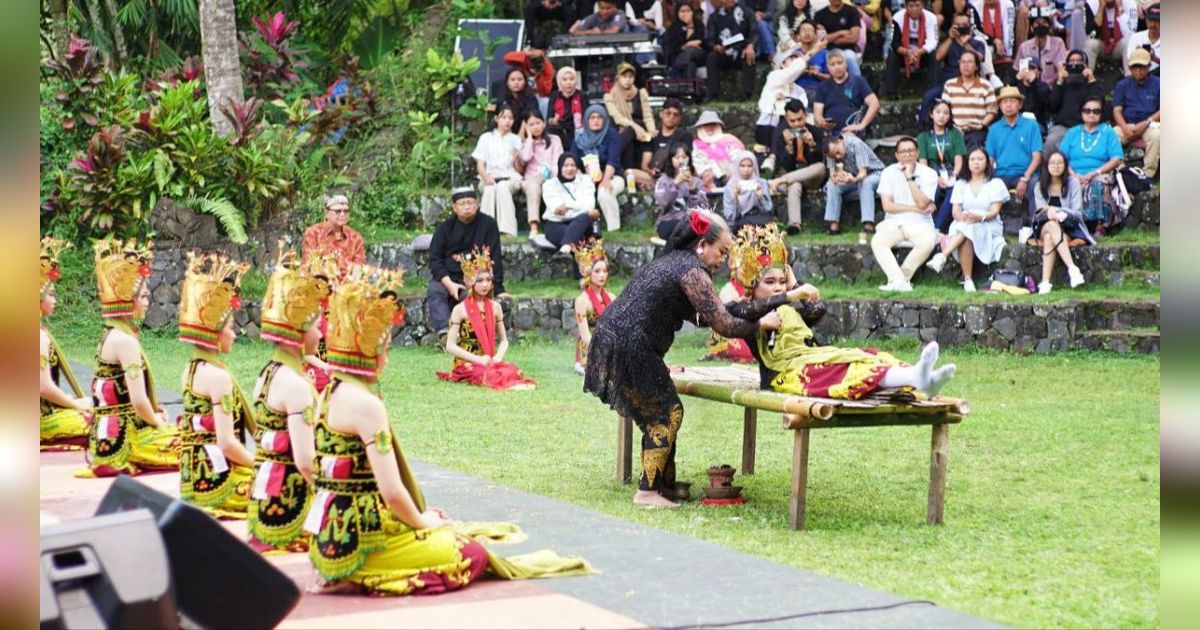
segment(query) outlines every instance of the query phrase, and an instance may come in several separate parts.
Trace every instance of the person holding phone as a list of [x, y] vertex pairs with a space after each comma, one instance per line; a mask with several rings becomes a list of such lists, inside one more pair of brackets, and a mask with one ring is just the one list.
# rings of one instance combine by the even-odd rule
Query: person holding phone
[[1066, 61], [1068, 49], [1062, 38], [1051, 35], [1053, 8], [1039, 7], [1032, 10], [1033, 21], [1030, 31], [1030, 37], [1018, 47], [1017, 58], [1020, 65], [1017, 69], [1035, 67], [1040, 74], [1040, 80], [1049, 88], [1055, 84]]

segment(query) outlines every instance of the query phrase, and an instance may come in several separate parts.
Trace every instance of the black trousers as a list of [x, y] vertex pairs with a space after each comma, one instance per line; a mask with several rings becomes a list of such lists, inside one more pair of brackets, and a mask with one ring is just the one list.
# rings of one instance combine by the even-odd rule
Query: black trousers
[[[451, 296], [440, 281], [431, 281], [428, 285], [426, 299], [430, 326], [435, 332], [440, 333], [447, 330], [450, 318], [451, 310], [461, 301]], [[467, 291], [462, 291], [464, 297]]]
[[542, 227], [547, 240], [557, 247], [567, 244], [574, 244], [586, 238], [590, 235], [600, 235], [599, 223], [595, 221], [585, 212], [569, 221], [543, 221]]
[[745, 60], [740, 54], [732, 59], [724, 55], [709, 51], [706, 62], [707, 74], [705, 100], [713, 100], [719, 96], [721, 71], [735, 69], [740, 72], [740, 84], [741, 92], [739, 96], [743, 99], [750, 99], [753, 95], [755, 84], [755, 73], [753, 64], [747, 64]]
[[706, 52], [701, 48], [688, 48], [680, 51], [672, 63], [671, 69], [677, 72], [679, 76], [683, 78], [694, 79], [697, 73], [697, 68], [702, 64], [706, 63]]
[[641, 169], [641, 157], [645, 150], [646, 144], [637, 140], [636, 133], [632, 127], [627, 127], [621, 130], [618, 137], [622, 168], [627, 169], [632, 168]]
[[[937, 85], [939, 72], [938, 64], [934, 61], [931, 54], [926, 53], [921, 56], [920, 65], [907, 80], [912, 81], [919, 81], [923, 80], [922, 91]], [[903, 65], [902, 56], [895, 51], [888, 56], [882, 91], [885, 96], [895, 96], [897, 89], [897, 85], [900, 78]]]

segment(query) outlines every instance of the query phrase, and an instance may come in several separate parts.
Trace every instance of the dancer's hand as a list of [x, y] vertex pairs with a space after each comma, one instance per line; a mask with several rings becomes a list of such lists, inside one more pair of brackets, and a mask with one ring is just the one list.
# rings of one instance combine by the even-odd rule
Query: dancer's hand
[[781, 320], [779, 314], [773, 311], [764, 316], [759, 320], [758, 324], [761, 331], [767, 331], [778, 330], [781, 325]]
[[444, 516], [439, 509], [430, 509], [421, 514], [422, 529], [433, 529], [450, 525], [451, 521]]
[[76, 408], [81, 411], [86, 411], [91, 409], [93, 405], [91, 397], [81, 397], [74, 400]]
[[675, 374], [683, 373], [685, 371], [685, 367], [682, 365], [672, 365], [668, 367], [669, 372]]
[[787, 292], [787, 300], [790, 302], [795, 302], [802, 299], [811, 302], [818, 301], [820, 296], [819, 291], [814, 285], [806, 284], [793, 288]]

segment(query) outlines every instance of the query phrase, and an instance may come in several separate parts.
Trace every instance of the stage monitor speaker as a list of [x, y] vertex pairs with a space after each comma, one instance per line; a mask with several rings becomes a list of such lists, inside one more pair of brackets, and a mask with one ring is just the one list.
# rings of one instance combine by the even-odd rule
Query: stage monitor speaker
[[156, 491], [127, 476], [119, 476], [102, 499], [97, 510], [99, 514], [142, 508], [148, 509], [156, 515], [174, 579], [177, 607], [189, 621], [208, 628], [268, 628], [276, 626], [295, 606], [300, 596], [299, 588], [293, 581], [201, 509]]
[[172, 595], [171, 573], [166, 551], [153, 514], [149, 510], [140, 509], [54, 525], [42, 528], [40, 562], [41, 585], [40, 606], [41, 628], [178, 628], [178, 619]]

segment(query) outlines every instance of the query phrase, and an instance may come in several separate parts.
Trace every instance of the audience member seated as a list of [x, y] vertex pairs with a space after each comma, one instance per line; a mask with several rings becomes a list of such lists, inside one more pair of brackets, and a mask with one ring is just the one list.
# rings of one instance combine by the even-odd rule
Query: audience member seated
[[350, 214], [349, 202], [345, 195], [335, 194], [325, 198], [325, 221], [309, 227], [304, 232], [301, 249], [303, 261], [307, 261], [314, 256], [332, 256], [338, 261], [339, 272], [345, 273], [352, 264], [365, 264], [365, 246], [363, 238], [359, 232], [348, 226]]
[[777, 20], [776, 42], [777, 54], [787, 52], [796, 47], [799, 42], [797, 35], [800, 27], [803, 23], [811, 22], [813, 18], [813, 8], [808, 0], [783, 0], [784, 8]]
[[1041, 281], [1038, 286], [1038, 294], [1049, 294], [1052, 289], [1051, 279], [1056, 260], [1060, 259], [1067, 268], [1070, 286], [1074, 288], [1084, 283], [1084, 278], [1073, 258], [1070, 247], [1079, 244], [1096, 244], [1083, 219], [1082, 202], [1079, 180], [1070, 175], [1070, 165], [1062, 153], [1054, 150], [1044, 162], [1038, 185], [1034, 188], [1036, 213], [1032, 216], [1032, 231], [1035, 236], [1028, 244], [1041, 247], [1043, 252]]
[[786, 186], [788, 224], [786, 233], [794, 235], [800, 233], [802, 222], [802, 196], [805, 187], [816, 190], [826, 175], [826, 168], [821, 155], [821, 145], [825, 134], [817, 127], [807, 123], [807, 114], [801, 101], [794, 99], [788, 101], [785, 107], [784, 121], [777, 125], [772, 144], [772, 157], [775, 161], [777, 177], [770, 181], [770, 191], [777, 194]]
[[[1020, 42], [1016, 41], [1017, 27], [1017, 8], [1012, 0], [971, 0], [981, 16], [981, 30], [989, 39], [989, 44], [993, 52], [993, 65], [1002, 66], [1011, 64], [1016, 47]], [[1024, 3], [1020, 6], [1024, 10]]]
[[816, 12], [812, 20], [825, 31], [825, 39], [832, 54], [832, 50], [840, 50], [850, 75], [861, 77], [857, 49], [861, 28], [861, 19], [859, 11], [844, 0], [830, 0], [828, 6]]
[[1135, 50], [1130, 55], [1130, 76], [1120, 80], [1115, 87], [1112, 104], [1117, 133], [1123, 145], [1130, 145], [1140, 140], [1145, 143], [1145, 154], [1142, 168], [1146, 176], [1153, 178], [1157, 174], [1159, 163], [1160, 121], [1160, 78], [1149, 74], [1150, 54], [1144, 50]]
[[934, 224], [937, 230], [944, 234], [948, 229], [951, 219], [950, 193], [963, 168], [963, 161], [966, 154], [966, 146], [961, 131], [954, 127], [949, 104], [940, 99], [935, 102], [930, 112], [929, 129], [920, 133], [917, 138], [919, 163], [934, 169], [938, 177], [938, 186], [934, 197], [934, 201], [937, 211], [934, 217]]
[[506, 72], [503, 80], [495, 82], [490, 93], [494, 101], [492, 110], [498, 112], [501, 107], [506, 106], [510, 107], [513, 111], [516, 121], [523, 121], [526, 114], [531, 111], [539, 111], [538, 96], [529, 83], [524, 71], [520, 68], [510, 66]]
[[[1088, 54], [1089, 66], [1094, 71], [1096, 61], [1102, 56], [1119, 61], [1122, 65], [1126, 64], [1126, 50], [1129, 39], [1137, 31], [1138, 11], [1135, 0], [1084, 0], [1082, 8], [1076, 8], [1071, 16], [1073, 25], [1078, 21], [1083, 25], [1084, 41], [1071, 41], [1071, 48], [1082, 48]], [[1077, 27], [1073, 32], [1077, 35], [1080, 31]]]
[[578, 74], [573, 67], [565, 66], [558, 70], [556, 78], [557, 87], [551, 92], [547, 107], [547, 122], [549, 131], [560, 138], [563, 148], [568, 151], [572, 149], [576, 133], [583, 128], [583, 115], [588, 101], [578, 87]]
[[1018, 50], [1016, 57], [1018, 63], [1030, 58], [1040, 74], [1040, 79], [1049, 89], [1056, 83], [1067, 57], [1067, 46], [1061, 38], [1051, 34], [1053, 9], [1040, 7], [1033, 10], [1032, 19], [1031, 38], [1022, 43]]
[[[935, 193], [938, 186], [938, 172], [918, 161], [918, 142], [907, 135], [898, 141], [895, 148], [897, 162], [885, 168], [880, 176], [878, 189], [885, 218], [878, 226], [871, 243], [872, 253], [888, 281], [879, 290], [891, 292], [908, 292], [912, 290], [911, 280], [913, 275], [928, 258], [939, 240], [932, 216], [936, 208], [934, 201]], [[906, 241], [913, 245], [902, 265], [898, 263], [891, 249]]]
[[723, 203], [723, 214], [734, 236], [745, 225], [763, 225], [776, 222], [768, 183], [759, 176], [759, 166], [755, 155], [747, 150], [733, 154], [736, 166], [724, 188]]
[[1001, 88], [998, 99], [1002, 117], [989, 127], [985, 148], [995, 162], [995, 174], [1005, 185], [1014, 190], [1016, 201], [1024, 201], [1032, 207], [1032, 198], [1028, 193], [1029, 186], [1035, 182], [1042, 155], [1042, 137], [1039, 125], [1021, 113], [1024, 98], [1015, 87]]
[[949, 104], [955, 125], [963, 135], [968, 147], [980, 146], [985, 142], [988, 135], [988, 126], [996, 119], [997, 111], [996, 96], [991, 86], [978, 75], [979, 65], [982, 58], [974, 49], [962, 50], [959, 59], [959, 76], [946, 82], [943, 88], [942, 98]]
[[648, 174], [643, 173], [638, 170], [642, 164], [642, 154], [657, 133], [647, 89], [635, 87], [636, 69], [631, 63], [623, 62], [617, 65], [617, 78], [609, 93], [604, 96], [604, 104], [612, 122], [619, 131], [620, 166], [624, 169], [626, 179], [633, 176], [644, 189], [652, 187], [653, 181]]
[[503, 58], [504, 62], [511, 67], [519, 68], [526, 75], [527, 83], [532, 83], [535, 97], [539, 105], [539, 111], [544, 108], [550, 94], [554, 87], [555, 77], [555, 69], [552, 63], [545, 56], [548, 43], [545, 37], [539, 36], [533, 39], [531, 44], [523, 50], [513, 51], [505, 54]]
[[[946, 38], [941, 41], [935, 53], [935, 59], [942, 63], [940, 70], [940, 80], [944, 82], [960, 76], [959, 61], [963, 51], [970, 49], [975, 50], [979, 55], [978, 59], [985, 59], [987, 45], [985, 39], [977, 32], [976, 27], [967, 13], [954, 13]], [[957, 0], [965, 3], [968, 0]], [[977, 66], [977, 72], [982, 73]], [[937, 86], [938, 92], [941, 86]]]
[[1125, 74], [1129, 75], [1129, 56], [1134, 50], [1143, 49], [1150, 53], [1151, 59], [1149, 66], [1150, 74], [1160, 76], [1161, 51], [1160, 8], [1158, 2], [1146, 7], [1144, 14], [1146, 30], [1136, 32], [1130, 38], [1126, 47], [1124, 68]]
[[[796, 82], [807, 66], [807, 56], [802, 51], [794, 50], [783, 55], [780, 66], [767, 74], [758, 102], [759, 115], [756, 123], [754, 140], [756, 145], [760, 145], [769, 149], [773, 140], [774, 133], [783, 115], [785, 104], [792, 100], [801, 100], [807, 107], [808, 101], [806, 92]], [[762, 166], [766, 171], [774, 171], [774, 160], [769, 157], [767, 163]]]
[[452, 307], [466, 297], [467, 289], [463, 283], [463, 272], [456, 257], [473, 249], [477, 246], [486, 246], [493, 256], [493, 282], [500, 297], [505, 295], [499, 231], [495, 219], [486, 215], [480, 215], [474, 188], [464, 187], [452, 191], [452, 216], [439, 223], [433, 233], [428, 252], [428, 263], [432, 281], [428, 284], [426, 299], [430, 326], [443, 341], [447, 332]]
[[676, 7], [673, 22], [666, 30], [662, 39], [663, 56], [671, 76], [695, 80], [698, 68], [706, 65], [708, 52], [704, 22], [691, 5], [681, 1]]
[[575, 244], [573, 252], [579, 274], [582, 293], [575, 298], [574, 305], [575, 318], [579, 335], [576, 348], [574, 371], [581, 375], [585, 373], [592, 332], [599, 318], [615, 298], [606, 288], [609, 272], [609, 268], [602, 237]]
[[1104, 88], [1097, 80], [1092, 70], [1087, 67], [1087, 54], [1081, 51], [1075, 50], [1069, 53], [1061, 72], [1050, 92], [1048, 106], [1051, 123], [1044, 142], [1046, 152], [1056, 150], [1068, 129], [1082, 123], [1080, 111], [1084, 101], [1090, 98], [1103, 98]]
[[804, 71], [796, 82], [805, 91], [808, 105], [815, 103], [817, 92], [821, 84], [831, 78], [828, 66], [828, 52], [825, 48], [826, 44], [824, 40], [817, 38], [816, 24], [810, 21], [801, 24], [798, 31], [796, 47], [792, 50], [799, 50], [807, 55], [807, 63]]
[[666, 240], [674, 230], [679, 221], [686, 219], [689, 208], [708, 206], [700, 176], [693, 171], [691, 160], [691, 143], [673, 142], [669, 146], [669, 159], [664, 165], [655, 185], [654, 199], [661, 212], [655, 222], [656, 237], [650, 239], [655, 245], [662, 246], [666, 244]]
[[492, 298], [494, 284], [492, 270], [492, 255], [485, 246], [458, 256], [468, 290], [467, 297], [452, 310], [445, 351], [453, 356], [453, 366], [451, 372], [437, 372], [438, 377], [449, 382], [462, 382], [497, 390], [531, 390], [536, 388], [536, 382], [524, 377], [517, 365], [504, 361], [508, 345], [502, 305]]
[[733, 160], [733, 154], [746, 148], [736, 136], [724, 132], [724, 124], [716, 112], [711, 110], [704, 110], [694, 126], [695, 133], [692, 145], [695, 171], [702, 178], [704, 191], [709, 192], [716, 191], [730, 175], [736, 166]]
[[752, 13], [738, 0], [713, 0], [714, 12], [709, 16], [705, 27], [709, 51], [706, 62], [706, 100], [714, 100], [720, 97], [720, 80], [723, 71], [738, 70], [740, 77], [740, 96], [742, 100], [751, 100], [755, 84], [754, 64], [759, 44], [759, 29]]
[[874, 233], [875, 197], [884, 165], [867, 144], [853, 135], [842, 135], [834, 134], [826, 137], [823, 144], [823, 152], [826, 157], [826, 165], [830, 176], [824, 187], [826, 195], [825, 220], [829, 225], [828, 234], [841, 234], [840, 224], [843, 201], [857, 197], [860, 204], [860, 214], [864, 233]]
[[1032, 117], [1040, 126], [1044, 126], [1048, 120], [1049, 110], [1050, 89], [1040, 78], [1039, 72], [1035, 62], [1031, 62], [1027, 65], [1020, 59], [1017, 63], [1020, 68], [1016, 73], [1014, 85], [1023, 97], [1022, 113]]
[[585, 176], [590, 177], [597, 189], [597, 201], [605, 220], [607, 231], [616, 231], [620, 229], [621, 221], [620, 208], [617, 196], [624, 191], [626, 185], [621, 166], [618, 133], [612, 125], [603, 105], [590, 105], [585, 112], [585, 123], [583, 129], [577, 133], [572, 153], [579, 159], [579, 165], [583, 168]]
[[557, 165], [557, 176], [546, 181], [542, 193], [547, 208], [543, 216], [546, 241], [555, 248], [564, 253], [569, 253], [572, 245], [591, 235], [599, 234], [599, 221], [601, 214], [596, 205], [595, 183], [580, 171], [577, 158], [568, 152], [559, 157]]
[[556, 136], [547, 132], [545, 121], [540, 113], [535, 111], [528, 113], [520, 135], [523, 140], [517, 158], [524, 168], [522, 186], [526, 198], [527, 220], [529, 224], [531, 238], [538, 233], [543, 183], [556, 175], [559, 158], [564, 152], [560, 139]]
[[642, 30], [652, 33], [657, 36], [662, 34], [664, 30], [664, 23], [663, 6], [660, 0], [624, 0], [624, 13], [631, 30]]
[[1103, 122], [1103, 99], [1098, 98], [1086, 100], [1081, 109], [1082, 124], [1074, 127], [1068, 131], [1059, 147], [1070, 167], [1071, 175], [1079, 180], [1083, 217], [1090, 227], [1094, 227], [1097, 236], [1102, 236], [1111, 228], [1120, 225], [1124, 221], [1127, 211], [1113, 201], [1113, 189], [1116, 183], [1116, 171], [1124, 165], [1124, 152], [1117, 134], [1111, 126]]
[[521, 189], [522, 179], [516, 168], [516, 161], [521, 145], [521, 138], [512, 132], [514, 121], [514, 110], [508, 105], [501, 105], [495, 116], [495, 128], [481, 135], [472, 154], [482, 187], [482, 211], [485, 215], [496, 218], [502, 233], [512, 236], [517, 235], [517, 225], [513, 195]]
[[960, 175], [951, 197], [954, 218], [940, 252], [926, 264], [934, 271], [940, 273], [949, 253], [961, 264], [964, 292], [974, 292], [973, 271], [976, 258], [984, 264], [991, 264], [998, 261], [1004, 249], [1003, 224], [999, 216], [1003, 205], [1010, 197], [1008, 188], [1002, 180], [993, 176], [993, 166], [987, 152], [982, 147], [974, 147], [967, 155], [967, 170]]
[[598, 0], [595, 4], [595, 12], [577, 21], [570, 27], [569, 33], [579, 35], [594, 35], [613, 34], [626, 31], [628, 26], [627, 20], [624, 14], [618, 10], [615, 0]]
[[813, 106], [815, 123], [828, 133], [846, 133], [861, 134], [873, 122], [879, 111], [880, 101], [863, 77], [850, 74], [847, 70], [847, 64], [844, 51], [835, 49], [827, 52], [827, 64], [831, 76], [818, 87]]
[[760, 58], [770, 59], [777, 54], [777, 44], [773, 30], [774, 14], [777, 0], [747, 0], [745, 4], [754, 12], [755, 26], [758, 30], [760, 46], [757, 47]]
[[524, 14], [526, 38], [532, 41], [541, 24], [547, 22], [557, 22], [562, 25], [560, 31], [575, 23], [575, 0], [528, 0], [525, 5]]
[[660, 128], [658, 134], [654, 137], [646, 151], [642, 155], [641, 171], [648, 173], [656, 179], [669, 157], [669, 146], [677, 142], [685, 143], [690, 148], [693, 140], [692, 134], [681, 126], [683, 111], [683, 103], [678, 99], [670, 97], [665, 99], [659, 113]]
[[887, 62], [882, 93], [885, 98], [895, 99], [897, 95], [897, 87], [902, 66], [906, 79], [913, 80], [914, 75], [918, 81], [923, 80], [922, 92], [936, 84], [938, 77], [938, 70], [935, 52], [938, 47], [938, 34], [935, 14], [925, 9], [922, 0], [905, 0], [904, 11], [895, 13], [890, 26], [892, 47]]
[[972, 0], [933, 0], [932, 6], [937, 16], [941, 32], [943, 36], [949, 35], [956, 22], [955, 18], [959, 13], [967, 17], [969, 25], [976, 31], [981, 31], [982, 21], [978, 11]]

